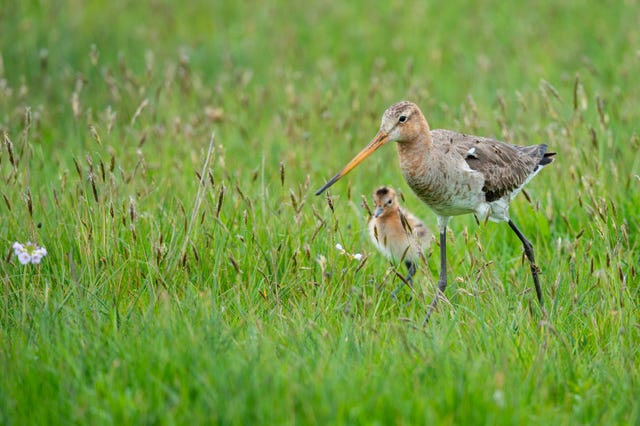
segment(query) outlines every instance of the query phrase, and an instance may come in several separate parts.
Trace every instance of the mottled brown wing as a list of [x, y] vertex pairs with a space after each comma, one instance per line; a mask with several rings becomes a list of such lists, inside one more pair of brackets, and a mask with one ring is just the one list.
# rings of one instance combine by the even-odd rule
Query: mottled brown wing
[[459, 133], [447, 130], [434, 130], [431, 132], [434, 143], [449, 143], [465, 160], [470, 168], [481, 173], [485, 179], [483, 190], [486, 196], [487, 201], [494, 201], [512, 192], [525, 183], [528, 177], [536, 171], [539, 165], [544, 165], [550, 161], [544, 162], [546, 149], [546, 145], [539, 145], [523, 147], [512, 145], [492, 139]]

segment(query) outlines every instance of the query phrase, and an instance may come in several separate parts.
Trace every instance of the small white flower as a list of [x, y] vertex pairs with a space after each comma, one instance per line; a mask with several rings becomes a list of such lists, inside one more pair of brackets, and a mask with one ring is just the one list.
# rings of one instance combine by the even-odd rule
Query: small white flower
[[23, 244], [15, 242], [12, 247], [20, 263], [24, 265], [29, 264], [27, 263], [39, 264], [44, 256], [48, 253], [45, 247], [39, 247], [37, 244], [29, 242]]
[[338, 249], [342, 254], [346, 255], [346, 256], [356, 260], [361, 260], [363, 256], [359, 253], [353, 254], [347, 252], [340, 243], [337, 243], [336, 245], [336, 249]]
[[24, 252], [20, 252], [18, 255], [18, 259], [21, 264], [25, 265], [31, 262], [31, 257], [28, 253]]
[[38, 264], [40, 263], [43, 256], [41, 252], [35, 252], [31, 257], [31, 262], [34, 264]]

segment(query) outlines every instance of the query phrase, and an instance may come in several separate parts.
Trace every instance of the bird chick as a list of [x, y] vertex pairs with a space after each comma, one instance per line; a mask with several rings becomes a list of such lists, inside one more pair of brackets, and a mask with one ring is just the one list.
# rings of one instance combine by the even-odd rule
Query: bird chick
[[[400, 207], [396, 192], [392, 189], [384, 186], [377, 189], [373, 194], [374, 212], [368, 224], [370, 236], [374, 244], [380, 252], [394, 263], [403, 261], [408, 269], [406, 280], [413, 289], [413, 278], [417, 269], [417, 263], [424, 252], [432, 243], [433, 235], [421, 221], [411, 213]], [[400, 287], [393, 291], [394, 298]]]

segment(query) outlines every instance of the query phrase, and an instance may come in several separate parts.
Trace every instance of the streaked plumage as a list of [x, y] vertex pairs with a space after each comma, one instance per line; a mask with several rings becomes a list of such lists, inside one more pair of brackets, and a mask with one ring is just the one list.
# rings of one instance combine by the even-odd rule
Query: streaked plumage
[[[441, 264], [438, 287], [441, 294], [447, 286], [446, 261], [446, 229], [450, 217], [472, 213], [481, 221], [487, 218], [497, 222], [506, 221], [522, 242], [525, 253], [529, 261], [537, 297], [542, 306], [543, 301], [538, 276], [539, 270], [535, 263], [533, 247], [509, 217], [508, 209], [511, 199], [545, 166], [552, 162], [554, 153], [546, 152], [547, 146], [543, 144], [523, 147], [509, 144], [488, 138], [468, 135], [448, 130], [431, 130], [419, 107], [411, 102], [403, 101], [389, 107], [384, 113], [379, 131], [372, 141], [337, 174], [326, 183], [316, 194], [321, 193], [354, 168], [380, 147], [390, 141], [396, 141], [403, 176], [416, 195], [436, 213], [440, 232]], [[437, 296], [431, 305], [426, 318], [426, 322], [437, 301]]]
[[[407, 282], [413, 287], [412, 279], [417, 269], [417, 264], [426, 249], [430, 247], [434, 236], [427, 227], [415, 216], [410, 212], [404, 209], [399, 205], [396, 193], [393, 189], [384, 186], [377, 189], [373, 194], [373, 199], [375, 210], [368, 224], [370, 236], [374, 244], [382, 254], [395, 263], [403, 261], [408, 269]], [[397, 294], [397, 288], [392, 294]]]

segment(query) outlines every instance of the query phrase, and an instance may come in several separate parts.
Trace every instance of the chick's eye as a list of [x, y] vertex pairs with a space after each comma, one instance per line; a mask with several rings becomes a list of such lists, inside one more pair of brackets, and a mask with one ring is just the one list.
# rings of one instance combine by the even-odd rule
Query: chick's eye
[[393, 200], [391, 199], [389, 199], [386, 204], [389, 205], [391, 205]]
[[405, 115], [401, 115], [398, 120], [399, 120], [399, 122], [403, 123], [407, 121], [407, 116]]

